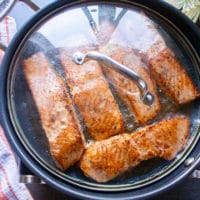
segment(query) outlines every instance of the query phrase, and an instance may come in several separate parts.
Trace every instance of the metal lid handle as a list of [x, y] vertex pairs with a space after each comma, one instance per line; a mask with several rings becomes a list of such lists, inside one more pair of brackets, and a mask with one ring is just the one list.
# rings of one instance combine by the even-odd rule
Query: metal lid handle
[[111, 58], [101, 53], [94, 51], [90, 52], [86, 53], [88, 54], [84, 54], [80, 52], [76, 52], [73, 56], [73, 61], [77, 64], [83, 64], [86, 58], [93, 59], [104, 63], [105, 65], [114, 69], [117, 71], [121, 72], [129, 78], [135, 81], [137, 85], [140, 90], [141, 96], [141, 100], [142, 100], [144, 104], [151, 105], [153, 104], [154, 100], [154, 95], [148, 91], [148, 86], [145, 80], [142, 78], [135, 72], [129, 68]]

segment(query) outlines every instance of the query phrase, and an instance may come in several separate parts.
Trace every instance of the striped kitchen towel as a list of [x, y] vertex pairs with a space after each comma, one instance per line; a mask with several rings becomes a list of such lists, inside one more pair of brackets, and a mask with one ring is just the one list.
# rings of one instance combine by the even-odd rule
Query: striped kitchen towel
[[[0, 127], [0, 200], [31, 200], [33, 199], [29, 192], [24, 184], [20, 183], [19, 182], [19, 173], [17, 163], [13, 152], [8, 143], [4, 134], [4, 132], [1, 126]], [[16, 24], [14, 19], [8, 16], [7, 15], [0, 23], [0, 41], [6, 45], [8, 45], [11, 39], [16, 32]], [[0, 61], [2, 60], [4, 53], [1, 49], [0, 52]], [[2, 66], [0, 65], [0, 67], [4, 67]]]

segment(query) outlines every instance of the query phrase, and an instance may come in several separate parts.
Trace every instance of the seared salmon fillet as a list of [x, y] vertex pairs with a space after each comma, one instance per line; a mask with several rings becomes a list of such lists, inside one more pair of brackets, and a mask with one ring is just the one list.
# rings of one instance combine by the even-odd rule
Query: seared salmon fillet
[[89, 177], [98, 182], [106, 182], [116, 177], [127, 170], [137, 165], [143, 161], [156, 157], [165, 158], [163, 159], [169, 160], [173, 159], [177, 153], [181, 151], [185, 146], [189, 136], [189, 119], [182, 117], [174, 117], [176, 118], [168, 119], [164, 120], [156, 124], [150, 125], [142, 129], [131, 134], [123, 134], [112, 137], [106, 140], [94, 142], [88, 146], [83, 155], [80, 162], [80, 167], [86, 176]]
[[186, 71], [181, 65], [179, 61], [177, 60], [172, 52], [169, 48], [165, 48], [165, 49], [158, 53], [157, 56], [149, 60], [149, 67], [152, 75], [155, 80], [165, 94], [177, 104], [179, 105], [184, 104], [191, 101], [200, 96], [200, 94], [197, 88], [194, 84], [191, 79], [188, 75]]
[[164, 39], [157, 29], [154, 23], [145, 15], [142, 15], [143, 19], [147, 26], [146, 28], [150, 30], [152, 35], [154, 35], [155, 41], [145, 52], [140, 52], [145, 55], [143, 57], [147, 62], [152, 76], [163, 91], [175, 104], [180, 105], [187, 103], [195, 99], [200, 96], [200, 93], [197, 88], [192, 81], [191, 77], [188, 74], [181, 63], [176, 57], [172, 51], [167, 45]]
[[135, 117], [137, 123], [144, 124], [155, 117], [160, 110], [160, 104], [155, 83], [151, 78], [147, 70], [145, 65], [138, 56], [137, 57], [132, 49], [123, 47], [118, 45], [108, 44], [100, 49], [101, 52], [129, 68], [136, 72], [137, 74], [145, 80], [148, 86], [148, 91], [154, 95], [155, 99], [152, 105], [146, 105], [141, 99], [141, 94], [139, 89], [136, 83], [132, 80], [110, 68], [106, 66], [103, 68], [109, 80], [116, 90], [121, 99], [126, 103], [128, 107], [133, 113]]
[[[100, 140], [105, 139], [113, 135], [118, 134], [123, 132], [124, 126], [123, 119], [118, 106], [111, 92], [103, 74], [100, 66], [97, 62], [93, 60], [89, 60], [83, 64], [79, 65], [75, 64], [72, 60], [73, 52], [75, 53], [75, 51], [71, 50], [60, 49], [60, 53], [61, 61], [65, 71], [66, 77], [70, 90], [73, 100], [77, 106], [90, 133], [95, 140]], [[85, 50], [80, 52], [88, 52], [87, 48], [82, 48]]]
[[39, 113], [41, 119], [41, 123], [43, 128], [45, 132], [49, 143], [50, 149], [51, 154], [57, 165], [60, 169], [65, 170], [79, 160], [83, 152], [84, 148], [84, 140], [82, 136], [81, 130], [77, 121], [73, 106], [64, 82], [56, 73], [51, 65], [48, 60], [42, 52], [40, 52], [30, 57], [23, 62], [23, 67], [26, 79], [31, 92]]
[[[180, 105], [187, 103], [195, 99], [200, 96], [200, 90], [194, 84], [191, 78], [184, 68], [183, 64], [177, 59], [172, 50], [168, 47], [168, 43], [171, 43], [171, 47], [174, 41], [167, 39], [162, 36], [160, 31], [160, 26], [158, 26], [147, 16], [141, 12], [127, 12], [121, 20], [116, 29], [112, 23], [106, 22], [102, 23], [102, 28], [104, 28], [104, 24], [107, 24], [109, 31], [105, 30], [105, 34], [110, 34], [110, 40], [108, 43], [118, 44], [122, 44], [126, 47], [131, 47], [140, 54], [142, 59], [146, 62], [149, 67], [152, 77], [160, 87], [163, 91], [175, 104]], [[104, 37], [104, 33], [101, 29], [101, 36], [97, 35], [100, 43]], [[163, 34], [164, 33], [167, 35], [164, 30], [161, 29]]]

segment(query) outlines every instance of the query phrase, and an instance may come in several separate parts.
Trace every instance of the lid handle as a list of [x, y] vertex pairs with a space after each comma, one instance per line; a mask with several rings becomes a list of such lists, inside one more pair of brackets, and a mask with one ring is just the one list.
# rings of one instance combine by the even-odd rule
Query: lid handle
[[155, 99], [153, 94], [148, 91], [148, 86], [145, 80], [132, 70], [122, 64], [107, 56], [101, 53], [94, 51], [92, 51], [85, 54], [84, 54], [80, 52], [76, 52], [73, 56], [73, 60], [75, 63], [80, 65], [83, 64], [86, 58], [91, 59], [93, 59], [102, 62], [107, 66], [114, 69], [119, 72], [121, 72], [129, 78], [130, 78], [135, 81], [140, 91], [141, 95], [141, 99], [145, 105], [152, 105]]

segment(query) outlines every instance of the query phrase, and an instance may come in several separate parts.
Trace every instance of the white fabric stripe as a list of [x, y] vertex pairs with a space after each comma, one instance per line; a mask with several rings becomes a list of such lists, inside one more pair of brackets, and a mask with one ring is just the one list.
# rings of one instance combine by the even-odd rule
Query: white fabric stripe
[[4, 197], [5, 195], [7, 199], [12, 200], [10, 199], [14, 200], [18, 200], [16, 198], [15, 199], [11, 192], [8, 186], [8, 184], [5, 178], [5, 176], [3, 172], [4, 171], [0, 169], [0, 176], [1, 182], [2, 190], [4, 194]]
[[[1, 21], [0, 26], [0, 39], [3, 44], [8, 45], [7, 37], [6, 26], [6, 21], [8, 25], [8, 32], [9, 30], [8, 34], [9, 34], [8, 36], [10, 40], [11, 40], [15, 33], [16, 33], [16, 29], [17, 30], [15, 21], [12, 17], [6, 16], [6, 20], [5, 18]], [[4, 53], [1, 49], [0, 52], [0, 60], [2, 60]]]
[[10, 190], [8, 186], [8, 181], [11, 187], [17, 198], [16, 200], [31, 200], [32, 198], [24, 185], [24, 184], [19, 183], [19, 175], [16, 163], [13, 156], [6, 151], [6, 147], [4, 143], [0, 140], [0, 162], [3, 167], [6, 174], [7, 175], [7, 181], [5, 175], [3, 171], [0, 167], [0, 176], [2, 184], [2, 188], [6, 196], [10, 198], [7, 199], [15, 200], [15, 199]]
[[[24, 184], [20, 184], [19, 181], [19, 175], [16, 162], [14, 156], [8, 147], [8, 145], [4, 143], [3, 139], [0, 136], [0, 161], [1, 165], [0, 172], [0, 180], [2, 187], [3, 192], [6, 197], [10, 200], [31, 200], [32, 198], [29, 192], [26, 188]], [[0, 24], [0, 36], [1, 42], [7, 45], [9, 41], [8, 42], [8, 38], [11, 39], [16, 32], [16, 24], [14, 19], [10, 17], [7, 16]], [[0, 55], [1, 58], [3, 56], [3, 52], [1, 50]], [[6, 25], [7, 27], [8, 25], [7, 30], [6, 29]]]
[[9, 31], [8, 34], [10, 40], [14, 35], [16, 32], [16, 24], [14, 19], [8, 16], [7, 15], [6, 19], [3, 20], [0, 24], [0, 33], [1, 37], [0, 38], [2, 43], [6, 44], [7, 45], [8, 45], [7, 38], [6, 23], [7, 20], [8, 28]]
[[[12, 154], [12, 150], [4, 134], [4, 132], [1, 126], [0, 127], [0, 138], [6, 147], [6, 149], [8, 152], [8, 153]], [[16, 160], [15, 156], [14, 159]]]

